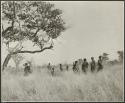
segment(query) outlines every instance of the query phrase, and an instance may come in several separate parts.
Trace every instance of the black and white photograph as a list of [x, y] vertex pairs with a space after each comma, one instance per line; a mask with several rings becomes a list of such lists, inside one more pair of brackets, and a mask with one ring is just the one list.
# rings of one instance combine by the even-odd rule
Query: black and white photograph
[[1, 101], [4, 102], [123, 102], [124, 100], [124, 1], [39, 1], [13, 1], [1, 1]]

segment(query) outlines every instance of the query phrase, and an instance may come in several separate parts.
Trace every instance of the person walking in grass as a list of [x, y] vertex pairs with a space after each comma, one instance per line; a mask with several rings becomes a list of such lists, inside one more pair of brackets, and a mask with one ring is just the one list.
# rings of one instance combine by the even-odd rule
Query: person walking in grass
[[73, 63], [73, 70], [74, 72], [78, 72], [79, 70], [78, 61], [75, 61], [75, 63]]
[[63, 71], [62, 64], [58, 65], [60, 66], [60, 71]]
[[69, 70], [69, 66], [67, 64], [66, 66], [66, 70], [68, 71]]
[[83, 64], [82, 62], [82, 70], [85, 74], [86, 72], [88, 67], [88, 63], [85, 57]]
[[91, 71], [94, 72], [96, 67], [96, 63], [93, 56], [92, 58], [91, 56], [91, 60], [92, 60], [90, 64], [91, 68]]
[[27, 76], [30, 72], [31, 74], [31, 70], [29, 65], [27, 64], [29, 63], [25, 63], [24, 66], [24, 76]]
[[72, 68], [74, 72], [75, 70], [75, 63], [73, 61], [73, 67]]
[[51, 71], [52, 76], [54, 76], [54, 66], [53, 68], [52, 66]]
[[49, 71], [51, 68], [51, 64], [49, 63], [47, 67]]
[[97, 71], [99, 71], [103, 69], [102, 60], [102, 56], [99, 56], [98, 64], [98, 68]]

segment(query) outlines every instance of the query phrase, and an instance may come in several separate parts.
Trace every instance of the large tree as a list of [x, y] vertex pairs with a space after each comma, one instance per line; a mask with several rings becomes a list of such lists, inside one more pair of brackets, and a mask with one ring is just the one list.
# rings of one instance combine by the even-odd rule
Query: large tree
[[[12, 51], [7, 55], [3, 64], [3, 66], [2, 70], [4, 70], [8, 63], [13, 54], [14, 55], [15, 55], [19, 53], [40, 53], [48, 49], [52, 49], [54, 44], [53, 41], [53, 39], [55, 39], [60, 36], [62, 32], [66, 29], [65, 24], [65, 23], [62, 18], [62, 10], [58, 9], [55, 8], [55, 5], [48, 2], [36, 1], [5, 1], [1, 3], [2, 11], [2, 40], [5, 41], [6, 45], [9, 50], [10, 46], [9, 44], [12, 42], [18, 42], [20, 46], [19, 48], [13, 51]], [[24, 40], [25, 41], [30, 41], [34, 44], [31, 46], [37, 46], [38, 48], [38, 50], [26, 50], [23, 45]]]

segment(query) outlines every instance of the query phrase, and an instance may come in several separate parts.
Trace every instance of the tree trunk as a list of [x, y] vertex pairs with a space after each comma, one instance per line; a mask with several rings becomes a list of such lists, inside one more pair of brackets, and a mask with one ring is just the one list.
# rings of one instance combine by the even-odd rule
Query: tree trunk
[[[18, 51], [17, 51], [7, 55], [5, 59], [3, 64], [2, 71], [6, 68], [8, 63], [11, 58], [11, 54], [12, 55], [20, 53], [33, 53], [31, 54], [43, 52], [45, 50], [54, 48], [53, 47], [53, 45], [48, 46], [50, 47], [46, 47], [40, 50], [32, 51], [20, 51], [22, 50]], [[2, 32], [2, 34], [3, 34], [3, 33]]]
[[11, 60], [11, 54], [8, 54], [5, 59], [4, 61], [2, 70], [3, 70], [7, 67], [7, 63], [8, 65], [10, 58]]

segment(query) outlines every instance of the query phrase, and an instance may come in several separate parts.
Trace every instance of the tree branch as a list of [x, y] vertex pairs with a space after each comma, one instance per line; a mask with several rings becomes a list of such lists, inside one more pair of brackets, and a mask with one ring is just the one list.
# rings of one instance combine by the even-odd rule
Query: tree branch
[[50, 47], [46, 47], [40, 50], [30, 51], [17, 51], [12, 53], [14, 56], [14, 54], [23, 53], [30, 53], [35, 54], [33, 53], [38, 53], [42, 52], [47, 49], [52, 49], [53, 47], [53, 45], [48, 46]]
[[34, 38], [40, 30], [39, 28], [38, 28], [33, 36]]

